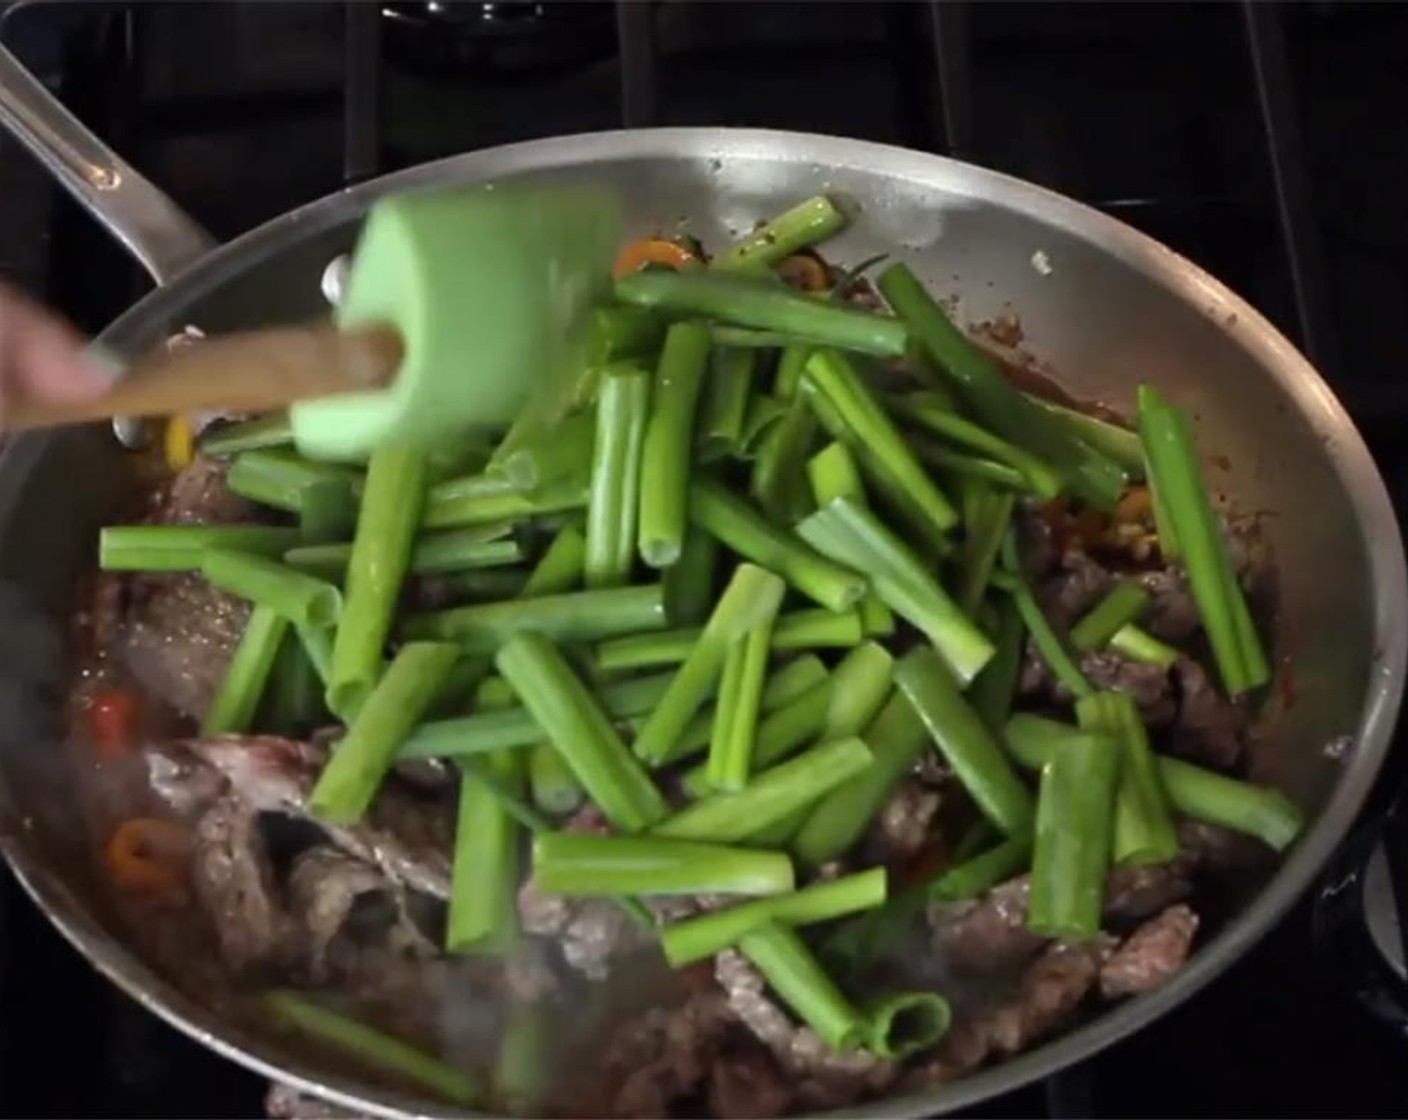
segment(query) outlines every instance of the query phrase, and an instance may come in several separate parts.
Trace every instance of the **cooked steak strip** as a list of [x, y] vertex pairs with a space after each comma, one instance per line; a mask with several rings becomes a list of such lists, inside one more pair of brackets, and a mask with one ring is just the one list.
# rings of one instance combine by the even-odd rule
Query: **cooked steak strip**
[[1197, 915], [1187, 906], [1180, 904], [1169, 908], [1139, 927], [1113, 954], [1101, 969], [1099, 978], [1101, 994], [1108, 999], [1141, 995], [1157, 989], [1179, 971], [1187, 959], [1199, 922]]

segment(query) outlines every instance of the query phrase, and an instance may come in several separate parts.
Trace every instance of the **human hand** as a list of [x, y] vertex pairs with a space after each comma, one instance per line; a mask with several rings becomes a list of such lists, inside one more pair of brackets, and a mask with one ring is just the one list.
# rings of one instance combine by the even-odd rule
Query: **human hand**
[[86, 400], [101, 395], [110, 386], [114, 371], [86, 347], [85, 341], [72, 326], [14, 289], [0, 285], [0, 412], [6, 403], [18, 399], [39, 400], [58, 403]]

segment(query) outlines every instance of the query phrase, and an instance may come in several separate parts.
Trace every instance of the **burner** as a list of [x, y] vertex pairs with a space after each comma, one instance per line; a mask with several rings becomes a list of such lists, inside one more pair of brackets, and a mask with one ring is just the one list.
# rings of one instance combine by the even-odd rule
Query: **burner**
[[387, 3], [382, 8], [389, 57], [407, 68], [436, 73], [459, 72], [470, 78], [522, 78], [568, 68], [610, 56], [615, 48], [615, 4], [595, 2], [533, 2], [529, 0], [483, 0], [476, 2], [431, 0], [421, 3]]

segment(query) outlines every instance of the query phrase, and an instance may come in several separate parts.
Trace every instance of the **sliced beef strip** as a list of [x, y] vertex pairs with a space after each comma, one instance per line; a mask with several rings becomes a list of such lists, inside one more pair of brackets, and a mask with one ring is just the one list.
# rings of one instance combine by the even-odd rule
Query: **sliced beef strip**
[[1243, 750], [1243, 735], [1249, 723], [1248, 710], [1223, 695], [1206, 670], [1198, 662], [1182, 657], [1175, 665], [1179, 696], [1177, 715], [1173, 727], [1170, 744], [1171, 751], [1194, 762], [1225, 770], [1234, 768], [1241, 759]]
[[863, 1049], [841, 1054], [832, 1050], [809, 1028], [797, 1025], [767, 994], [765, 980], [740, 953], [727, 949], [715, 958], [715, 974], [735, 1015], [768, 1047], [777, 1062], [791, 1078], [798, 1106], [805, 1108], [839, 1108], [883, 1090], [896, 1078], [898, 1066]]
[[614, 958], [644, 947], [652, 940], [650, 933], [643, 929], [609, 898], [570, 898], [541, 892], [530, 879], [519, 889], [518, 902], [520, 921], [525, 932], [556, 939], [568, 965], [593, 980], [605, 979]]
[[1122, 943], [1102, 966], [1099, 977], [1101, 995], [1108, 999], [1142, 995], [1161, 986], [1180, 970], [1187, 959], [1199, 924], [1198, 916], [1187, 906], [1181, 904], [1170, 907], [1138, 928]]
[[1170, 566], [1141, 574], [1136, 580], [1150, 595], [1149, 605], [1139, 621], [1141, 627], [1157, 638], [1176, 645], [1186, 643], [1200, 629], [1201, 623], [1185, 574], [1181, 568]]
[[[227, 789], [256, 810], [281, 813], [308, 821], [307, 800], [327, 752], [313, 744], [271, 736], [226, 735], [162, 743], [149, 748], [147, 756], [154, 789], [165, 794], [169, 804], [191, 806], [191, 786]], [[384, 783], [364, 821], [352, 826], [336, 826], [312, 820], [342, 850], [381, 869], [393, 881], [436, 898], [449, 898], [449, 856], [453, 834], [453, 808], [447, 799], [429, 800], [412, 795], [395, 782]], [[217, 786], [199, 769], [202, 763], [224, 779], [224, 786]], [[174, 775], [191, 774], [192, 782], [183, 784]]]
[[289, 909], [306, 935], [306, 967], [313, 981], [324, 982], [331, 976], [356, 979], [386, 965], [388, 960], [423, 959], [435, 956], [438, 951], [410, 915], [404, 893], [377, 868], [330, 845], [318, 845], [297, 855], [288, 876]]
[[285, 1083], [272, 1082], [265, 1099], [265, 1113], [269, 1120], [358, 1120], [364, 1114], [347, 1110], [332, 1104]]
[[1013, 517], [1021, 566], [1029, 579], [1038, 579], [1055, 568], [1059, 560], [1059, 551], [1049, 522], [1036, 512], [1020, 504], [1015, 511]]
[[[1172, 680], [1168, 671], [1158, 666], [1133, 661], [1109, 651], [1082, 654], [1078, 659], [1078, 667], [1095, 689], [1125, 692], [1133, 698], [1145, 723], [1152, 727], [1167, 726], [1175, 717], [1177, 711]], [[1029, 640], [1025, 650], [1018, 687], [1021, 695], [1030, 698], [1048, 699], [1064, 705], [1073, 702], [1073, 695], [1056, 678], [1034, 643]]]
[[789, 1112], [793, 1099], [793, 1091], [785, 1073], [768, 1051], [755, 1044], [748, 1046], [735, 1045], [728, 1048], [715, 1059], [710, 1070], [707, 1094], [710, 1115], [727, 1120], [782, 1117]]
[[276, 966], [287, 960], [294, 943], [294, 927], [283, 909], [257, 811], [236, 797], [222, 796], [203, 812], [196, 824], [193, 849], [192, 876], [196, 896], [213, 923], [225, 962], [238, 973], [259, 965]]
[[1098, 603], [1114, 584], [1115, 576], [1098, 562], [1084, 552], [1070, 550], [1060, 555], [1058, 571], [1037, 583], [1034, 593], [1046, 616], [1059, 632], [1066, 630]]
[[[115, 646], [116, 655], [139, 684], [194, 720], [203, 717], [222, 679], [250, 613], [246, 602], [214, 589], [196, 572], [134, 576], [128, 583], [129, 606]], [[200, 455], [160, 493], [149, 518], [159, 524], [237, 524], [257, 520], [253, 507], [230, 492], [225, 484], [226, 464]]]
[[[1030, 878], [1024, 874], [996, 887], [977, 899], [958, 903], [938, 903], [930, 905], [927, 916], [938, 948], [955, 967], [969, 971], [996, 972], [1005, 970], [1036, 952], [1046, 941], [1025, 929]], [[1193, 889], [1189, 876], [1197, 858], [1186, 853], [1166, 864], [1112, 869], [1106, 881], [1104, 920], [1117, 926], [1136, 923], [1187, 897]]]
[[610, 1114], [622, 1117], [654, 1118], [672, 1116], [680, 1104], [699, 1093], [711, 1071], [712, 1063], [734, 1018], [723, 995], [715, 989], [694, 994], [677, 1007], [651, 1007], [614, 1030], [601, 1060], [602, 1082], [608, 1089]]
[[1094, 989], [1102, 966], [1113, 946], [1113, 939], [1103, 937], [1083, 944], [1052, 943], [1025, 968], [1016, 994], [993, 1009], [958, 1019], [943, 1041], [937, 1054], [905, 1077], [904, 1088], [917, 1088], [936, 1080], [945, 1081], [964, 1076], [991, 1059], [1010, 1057], [1027, 1049], [1067, 1023]]
[[915, 779], [901, 779], [889, 796], [869, 828], [865, 843], [868, 857], [874, 862], [889, 865], [904, 861], [919, 853], [928, 839], [940, 802], [940, 796]]

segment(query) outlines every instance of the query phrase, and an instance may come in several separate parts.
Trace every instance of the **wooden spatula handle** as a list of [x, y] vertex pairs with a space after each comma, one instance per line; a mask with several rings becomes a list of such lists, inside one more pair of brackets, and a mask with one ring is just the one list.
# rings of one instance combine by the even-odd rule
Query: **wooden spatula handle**
[[387, 326], [338, 331], [330, 326], [316, 325], [231, 333], [156, 351], [133, 362], [108, 393], [93, 399], [65, 404], [16, 399], [0, 408], [0, 429], [11, 431], [92, 421], [119, 416], [164, 416], [203, 411], [262, 411], [284, 407], [296, 401], [382, 386], [392, 380], [403, 356], [402, 339]]

